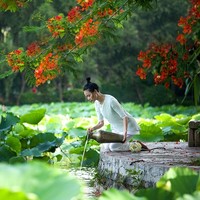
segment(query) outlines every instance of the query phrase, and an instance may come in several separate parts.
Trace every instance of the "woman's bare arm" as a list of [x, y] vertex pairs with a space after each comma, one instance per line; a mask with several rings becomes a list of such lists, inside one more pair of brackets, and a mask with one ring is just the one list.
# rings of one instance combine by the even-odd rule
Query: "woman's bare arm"
[[101, 121], [100, 121], [93, 127], [88, 129], [88, 131], [89, 133], [101, 128], [102, 127], [104, 126], [104, 120]]

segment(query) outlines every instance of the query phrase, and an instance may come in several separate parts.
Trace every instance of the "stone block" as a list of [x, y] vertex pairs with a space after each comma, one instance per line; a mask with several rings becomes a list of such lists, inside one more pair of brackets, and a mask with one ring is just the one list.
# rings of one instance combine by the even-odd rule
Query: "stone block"
[[193, 120], [189, 121], [189, 128], [192, 129], [196, 129], [200, 128], [200, 121], [198, 120]]
[[200, 126], [200, 121], [196, 120], [192, 120], [189, 122], [188, 137], [188, 146], [191, 147], [200, 147], [200, 130], [199, 132]]
[[200, 147], [200, 133], [197, 129], [194, 134], [195, 140], [195, 145], [196, 147]]
[[[187, 167], [200, 172], [200, 166], [194, 164], [194, 160], [198, 160], [200, 157], [200, 147], [188, 147], [187, 142], [160, 142], [156, 143], [147, 143], [148, 148], [151, 149], [158, 147], [164, 147], [162, 148], [149, 151], [142, 151], [137, 153], [127, 152], [101, 152], [100, 157], [100, 161], [98, 167], [99, 174], [104, 180], [103, 186], [106, 188], [116, 187], [117, 188], [123, 189], [123, 187], [131, 191], [133, 189], [137, 189], [141, 186], [146, 188], [150, 187], [154, 187], [156, 183], [164, 174], [169, 168], [174, 167]], [[200, 141], [198, 136], [195, 132], [196, 145]]]

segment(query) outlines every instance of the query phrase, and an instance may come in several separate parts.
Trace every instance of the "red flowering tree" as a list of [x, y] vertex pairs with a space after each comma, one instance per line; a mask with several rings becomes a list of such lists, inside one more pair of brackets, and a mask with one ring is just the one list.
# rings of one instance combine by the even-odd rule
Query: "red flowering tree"
[[138, 69], [136, 73], [141, 79], [146, 79], [148, 73], [152, 73], [154, 77], [154, 81], [155, 85], [164, 84], [166, 88], [169, 88], [171, 83], [181, 88], [185, 85], [186, 87], [186, 95], [191, 88], [195, 89], [194, 90], [194, 94], [195, 104], [199, 103], [200, 92], [199, 88], [200, 88], [200, 0], [190, 0], [191, 4], [191, 7], [186, 17], [181, 17], [177, 24], [182, 28], [182, 32], [178, 34], [175, 44], [156, 44], [152, 43], [146, 51], [140, 51], [138, 56], [138, 60], [142, 62], [142, 65], [138, 66]]
[[[124, 1], [112, 0], [104, 1], [106, 0], [76, 0], [77, 5], [70, 10], [66, 15], [60, 14], [51, 18], [46, 21], [46, 29], [50, 33], [47, 37], [39, 41], [31, 43], [26, 49], [20, 48], [9, 53], [6, 57], [7, 62], [13, 72], [24, 72], [26, 80], [30, 85], [35, 85], [37, 86], [55, 78], [63, 72], [72, 69], [72, 64], [81, 61], [85, 51], [93, 45], [99, 40], [104, 37], [113, 35], [116, 29], [122, 26], [121, 22], [129, 16], [133, 11], [135, 9], [141, 6], [144, 7], [150, 7], [151, 4], [157, 0], [140, 0], [142, 1], [134, 0], [132, 1], [128, 0]], [[21, 0], [3, 0], [0, 5], [0, 9], [8, 11], [14, 11], [22, 6], [26, 6], [29, 1]]]
[[[76, 0], [77, 5], [68, 11], [67, 15], [60, 14], [51, 18], [46, 21], [46, 28], [49, 32], [48, 36], [40, 41], [34, 42], [25, 49], [21, 48], [13, 51], [6, 56], [7, 61], [13, 72], [24, 72], [27, 82], [31, 85], [39, 86], [47, 81], [55, 78], [67, 69], [71, 69], [73, 64], [81, 60], [84, 52], [102, 38], [108, 36], [113, 36], [116, 29], [122, 26], [122, 22], [127, 19], [128, 16], [132, 14], [135, 9], [141, 6], [146, 8], [151, 6], [157, 0], [107, 0]], [[147, 73], [153, 73], [155, 84], [163, 84], [169, 89], [170, 84], [174, 84], [181, 88], [186, 82], [186, 94], [192, 86], [194, 88], [195, 100], [197, 102], [200, 96], [199, 65], [199, 57], [200, 49], [199, 41], [200, 29], [199, 20], [200, 4], [199, 0], [190, 0], [191, 4], [191, 8], [186, 17], [181, 17], [177, 24], [183, 28], [181, 33], [177, 35], [177, 43], [173, 44], [151, 44], [146, 51], [141, 51], [137, 59], [143, 63], [139, 66], [136, 74], [142, 79], [146, 79]], [[9, 11], [14, 11], [26, 5], [30, 0], [2, 0], [0, 3], [0, 9]]]

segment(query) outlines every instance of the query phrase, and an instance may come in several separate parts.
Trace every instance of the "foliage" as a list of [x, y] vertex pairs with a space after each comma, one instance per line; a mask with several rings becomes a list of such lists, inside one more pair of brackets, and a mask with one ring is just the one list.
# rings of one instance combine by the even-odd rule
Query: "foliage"
[[[71, 69], [72, 64], [82, 60], [82, 56], [86, 50], [97, 42], [101, 38], [106, 36], [113, 37], [115, 29], [122, 27], [122, 21], [132, 14], [132, 11], [136, 8], [140, 7], [149, 8], [154, 1], [153, 0], [139, 1], [95, 1], [92, 0], [88, 1], [77, 1], [77, 5], [70, 10], [67, 15], [62, 14], [62, 13], [54, 17], [49, 18], [46, 22], [46, 27], [43, 28], [50, 33], [41, 41], [31, 43], [26, 49], [20, 48], [9, 53], [6, 58], [8, 64], [12, 69], [12, 71], [16, 71], [25, 72], [25, 78], [29, 84], [39, 86], [47, 81], [55, 78], [67, 69]], [[0, 76], [4, 78], [4, 75]]]
[[[36, 104], [20, 106], [21, 107], [15, 106], [7, 109], [17, 114], [27, 112], [31, 109], [38, 109], [42, 107], [46, 109], [46, 115], [38, 125], [41, 130], [48, 132], [60, 132], [58, 133], [67, 132], [68, 134], [68, 138], [67, 143], [63, 146], [63, 150], [67, 152], [68, 156], [71, 157], [71, 154], [78, 154], [78, 159], [75, 163], [80, 163], [81, 157], [83, 152], [86, 136], [86, 132], [87, 128], [97, 123], [96, 113], [95, 112], [94, 105], [90, 103], [63, 103], [41, 104]], [[192, 119], [200, 120], [199, 109], [200, 108], [191, 106], [189, 107], [171, 105], [159, 107], [152, 107], [147, 104], [143, 106], [131, 103], [126, 103], [122, 105], [137, 121], [139, 123], [141, 130], [139, 135], [136, 136], [132, 139], [137, 139], [145, 142], [162, 141], [187, 141], [188, 129], [188, 122]], [[95, 154], [97, 153], [92, 151], [93, 147], [98, 153], [98, 144], [94, 141], [90, 140], [87, 147], [87, 151]], [[110, 130], [107, 123], [104, 128]], [[97, 163], [95, 159], [91, 162]], [[87, 153], [85, 158], [87, 161]]]
[[136, 192], [134, 196], [134, 197], [138, 197], [150, 200], [159, 199], [170, 199], [174, 200], [185, 199], [198, 199], [199, 195], [200, 195], [199, 188], [199, 181], [200, 179], [199, 174], [191, 169], [187, 168], [170, 168], [160, 179], [156, 184], [156, 188], [143, 189]]
[[31, 1], [31, 0], [26, 1], [28, 0], [2, 0], [0, 3], [0, 10], [7, 11], [15, 12], [16, 11], [20, 8], [21, 8], [27, 5], [27, 3]]
[[164, 140], [164, 136], [160, 127], [156, 125], [152, 122], [150, 122], [142, 121], [140, 124], [140, 129], [141, 127], [140, 134], [138, 135], [133, 136], [134, 139], [146, 142], [149, 142], [154, 141], [154, 142], [158, 141], [162, 141]]
[[[12, 162], [20, 160], [25, 162], [28, 157], [33, 157], [33, 159], [43, 159], [51, 162], [62, 159], [66, 166], [80, 166], [82, 161], [82, 166], [97, 166], [99, 158], [99, 144], [94, 140], [89, 140], [86, 145], [87, 128], [97, 123], [97, 120], [94, 105], [89, 103], [53, 103], [51, 104], [36, 104], [20, 106], [21, 107], [15, 106], [8, 108], [8, 113], [1, 113], [1, 123], [0, 123], [2, 143], [1, 150], [2, 159], [8, 162]], [[140, 140], [144, 142], [167, 141], [187, 141], [188, 129], [188, 122], [192, 119], [200, 120], [197, 108], [191, 107], [175, 106], [151, 107], [147, 105], [144, 106], [128, 103], [123, 105], [127, 111], [133, 115], [139, 124], [141, 129], [140, 134], [133, 136], [133, 139]], [[104, 130], [110, 130], [109, 124], [105, 124]], [[85, 150], [85, 156], [82, 155]]]
[[142, 197], [142, 198], [135, 197], [129, 193], [127, 192], [129, 191], [119, 191], [113, 188], [114, 189], [110, 189], [102, 194], [98, 199], [101, 200], [115, 200], [117, 196], [117, 199], [120, 200], [145, 200], [147, 199]]
[[6, 164], [0, 164], [0, 179], [5, 181], [1, 181], [0, 186], [0, 198], [10, 200], [48, 200], [55, 199], [53, 200], [74, 199], [84, 199], [84, 195], [83, 193], [85, 186], [77, 179], [66, 172], [60, 170], [40, 162], [31, 162], [33, 163], [19, 164], [14, 166]]
[[84, 102], [85, 98], [83, 94], [83, 91], [80, 89], [69, 89], [69, 90], [63, 93], [63, 100], [66, 102]]
[[194, 96], [195, 104], [197, 105], [200, 95], [199, 90], [196, 89], [199, 87], [199, 67], [200, 69], [199, 60], [200, 48], [199, 33], [200, 3], [196, 0], [192, 0], [191, 3], [191, 7], [186, 17], [180, 17], [178, 24], [184, 30], [176, 37], [177, 43], [175, 44], [158, 44], [152, 43], [146, 51], [140, 51], [138, 56], [138, 60], [142, 62], [142, 66], [138, 66], [138, 69], [136, 73], [141, 79], [146, 79], [147, 73], [152, 73], [154, 77], [154, 84], [164, 84], [166, 88], [169, 88], [171, 83], [172, 83], [180, 88], [182, 88], [184, 84], [184, 80], [186, 80], [186, 89], [185, 93], [188, 94], [189, 89], [193, 86], [194, 92]]
[[[12, 111], [19, 115], [18, 117], [11, 113], [2, 113], [0, 126], [1, 140], [1, 146], [0, 151], [1, 157], [1, 161], [12, 163], [17, 162], [26, 162], [26, 160], [30, 158], [34, 160], [43, 160], [50, 163], [60, 161], [63, 155], [67, 156], [65, 160], [67, 165], [74, 166], [80, 166], [81, 160], [83, 159], [83, 166], [97, 166], [99, 157], [98, 144], [94, 141], [90, 141], [87, 146], [84, 158], [82, 157], [83, 153], [86, 136], [86, 129], [91, 121], [93, 124], [95, 119], [89, 121], [83, 118], [78, 118], [78, 113], [71, 116], [77, 118], [73, 120], [60, 114], [49, 117], [46, 115], [46, 109], [35, 104], [33, 109], [24, 107], [22, 112]], [[63, 110], [59, 106], [59, 110]], [[56, 107], [51, 111], [55, 111]], [[83, 106], [80, 110], [85, 108]], [[73, 103], [71, 108], [73, 109]]]
[[[20, 200], [28, 200], [35, 199], [47, 200], [55, 199], [53, 200], [70, 199], [88, 199], [84, 193], [85, 185], [76, 178], [69, 174], [63, 170], [57, 169], [43, 163], [33, 162], [32, 163], [20, 164], [13, 166], [6, 164], [0, 164], [0, 179], [5, 180], [0, 183], [0, 197], [5, 199]], [[105, 191], [98, 197], [95, 199], [103, 200], [107, 200], [116, 199], [116, 195], [119, 200], [141, 200], [170, 199], [174, 200], [187, 199], [198, 199], [200, 196], [199, 190], [200, 178], [198, 173], [188, 168], [170, 168], [160, 179], [157, 183], [155, 188], [144, 189], [140, 189], [134, 194], [130, 194], [127, 190], [119, 191], [113, 188]], [[27, 185], [27, 179], [30, 182]]]
[[[85, 77], [89, 76], [100, 85], [101, 91], [112, 94], [117, 97], [120, 101], [125, 102], [145, 103], [148, 102], [153, 106], [159, 106], [165, 104], [176, 103], [180, 103], [184, 94], [184, 89], [180, 90], [171, 87], [172, 91], [168, 90], [163, 87], [153, 87], [153, 82], [150, 78], [148, 82], [142, 81], [135, 74], [137, 62], [137, 54], [148, 45], [150, 41], [155, 40], [170, 41], [174, 38], [177, 31], [176, 22], [180, 16], [187, 12], [188, 2], [179, 0], [172, 2], [170, 0], [162, 1], [159, 0], [153, 10], [148, 10], [136, 9], [128, 19], [123, 23], [123, 27], [115, 31], [116, 38], [110, 38], [107, 40], [103, 38], [83, 55], [83, 62], [75, 63], [70, 69], [66, 69], [63, 75], [38, 87], [34, 92], [25, 82], [23, 73], [15, 73], [0, 80], [0, 102], [9, 105], [32, 103], [48, 103], [71, 99], [67, 92], [70, 89], [77, 88], [81, 88], [84, 83]], [[48, 2], [45, 0], [33, 1], [26, 7], [21, 9], [16, 12], [0, 12], [1, 24], [1, 30], [3, 31], [10, 27], [6, 36], [0, 34], [2, 58], [4, 54], [12, 51], [21, 45], [25, 50], [29, 44], [41, 37], [45, 38], [49, 31], [41, 27], [45, 27], [44, 21], [61, 13], [66, 13], [75, 5], [75, 1], [63, 1], [59, 0]], [[1, 66], [1, 75], [11, 69], [4, 61]], [[192, 96], [187, 96], [187, 103], [193, 104]], [[152, 94], [160, 92], [160, 94], [156, 95], [159, 99], [152, 98]], [[32, 27], [28, 32], [28, 26]], [[35, 26], [41, 26], [37, 30]], [[167, 95], [169, 91], [172, 95]], [[184, 100], [184, 105], [188, 105]], [[164, 95], [163, 99], [161, 95]]]
[[26, 104], [43, 103], [58, 102], [59, 100], [58, 96], [53, 92], [48, 92], [48, 93], [44, 95], [43, 93], [39, 91], [35, 93], [31, 91], [26, 91], [28, 92], [24, 92], [21, 96], [20, 105]]
[[[137, 60], [137, 56], [140, 50], [146, 48], [150, 42], [154, 41], [171, 42], [174, 38], [177, 32], [176, 21], [187, 11], [188, 5], [188, 1], [171, 1], [167, 0], [163, 1], [159, 0], [152, 10], [136, 10], [129, 19], [123, 23], [123, 28], [117, 31], [118, 38], [101, 41], [88, 52], [88, 55], [81, 64], [85, 70], [80, 75], [80, 79], [82, 79], [82, 74], [89, 74], [101, 87], [101, 91], [112, 94], [117, 97], [117, 99], [123, 102], [147, 103], [148, 102], [153, 106], [161, 106], [161, 105], [181, 102], [184, 94], [184, 89], [181, 90], [175, 87], [168, 90], [160, 85], [155, 87], [151, 76], [148, 76], [148, 81], [141, 81], [135, 73], [137, 69], [136, 67], [139, 62]], [[192, 97], [188, 98], [191, 104], [193, 103]], [[177, 96], [181, 96], [181, 98], [177, 100]]]
[[3, 162], [13, 163], [20, 162], [25, 162], [30, 159], [38, 159], [46, 161], [50, 163], [57, 160], [60, 160], [60, 155], [53, 156], [50, 152], [55, 152], [56, 148], [60, 146], [63, 142], [65, 138], [66, 134], [65, 135], [64, 131], [60, 138], [51, 132], [42, 132], [36, 129], [38, 125], [45, 115], [46, 109], [38, 109], [34, 110], [28, 112], [28, 113], [24, 114], [19, 117], [9, 112], [3, 112], [0, 117], [0, 153], [1, 157], [0, 161]]
[[197, 171], [196, 171], [192, 169], [181, 167], [182, 168], [174, 167], [168, 170], [160, 179], [156, 184], [156, 187], [145, 189], [140, 189], [133, 194], [128, 193], [125, 189], [120, 191], [116, 189], [112, 188], [105, 191], [104, 191], [98, 199], [101, 200], [113, 199], [113, 200], [117, 198], [123, 200], [127, 199], [128, 200], [158, 200], [162, 199], [165, 200], [169, 199], [172, 200], [193, 199], [198, 199], [200, 196], [199, 185], [200, 187], [200, 177]]
[[[4, 164], [0, 164], [0, 178], [5, 181], [1, 182], [0, 187], [0, 195], [6, 198], [8, 194], [14, 199], [27, 200], [31, 199], [28, 193], [33, 193], [36, 199], [63, 199], [66, 194], [66, 186], [70, 190], [70, 195], [75, 196], [79, 194], [79, 199], [86, 198], [82, 196], [82, 185], [68, 175], [54, 169], [41, 163], [27, 163], [28, 158], [50, 161], [53, 156], [57, 156], [57, 162], [61, 159], [60, 155], [49, 153], [61, 149], [60, 153], [65, 155], [65, 159], [69, 159], [73, 165], [80, 166], [80, 162], [83, 154], [86, 136], [86, 128], [92, 123], [96, 123], [97, 119], [90, 115], [95, 112], [93, 107], [89, 107], [89, 103], [79, 103], [79, 109], [86, 111], [81, 118], [76, 117], [72, 118], [75, 106], [71, 104], [72, 107], [70, 111], [70, 104], [63, 103], [61, 104], [52, 104], [48, 107], [47, 105], [43, 105], [46, 109], [42, 108], [38, 103], [31, 106], [22, 106], [21, 110], [17, 107], [8, 108], [9, 110], [21, 113], [20, 117], [14, 115], [10, 112], [2, 112], [0, 120], [0, 128], [1, 144], [0, 153], [1, 161], [12, 163], [21, 162], [27, 162], [23, 164], [13, 166]], [[200, 181], [198, 173], [188, 168], [171, 168], [161, 178], [157, 183], [155, 188], [139, 190], [133, 195], [125, 191], [119, 191], [111, 189], [104, 192], [98, 199], [115, 199], [117, 194], [120, 199], [175, 199], [177, 200], [191, 198], [195, 199], [199, 197], [199, 186]], [[178, 107], [173, 109], [174, 115], [163, 113], [163, 110], [171, 111], [173, 106], [163, 107], [160, 115], [155, 107], [155, 114], [154, 119], [136, 118], [141, 123], [142, 133], [151, 141], [168, 140], [165, 133], [160, 139], [161, 130], [168, 133], [171, 132], [177, 136], [169, 138], [173, 141], [184, 137], [183, 133], [190, 119], [200, 119], [200, 115], [190, 108]], [[86, 152], [83, 164], [85, 166], [95, 166], [98, 162], [98, 143], [91, 139], [86, 146]], [[141, 105], [126, 104], [125, 106], [130, 113], [136, 110], [136, 114], [145, 116], [145, 110], [151, 111], [153, 117], [153, 108], [146, 107], [143, 114], [142, 112]], [[155, 133], [155, 138], [152, 134], [148, 136], [149, 129], [150, 125]], [[55, 137], [55, 132], [59, 135], [66, 132], [69, 134], [59, 137]], [[13, 191], [17, 183], [19, 191]], [[27, 179], [31, 180], [27, 187]], [[190, 115], [179, 114], [181, 113], [190, 113]], [[64, 111], [64, 116], [61, 115], [61, 111]], [[47, 186], [48, 192], [44, 192]], [[69, 181], [71, 186], [67, 186]], [[60, 114], [55, 115], [56, 111]], [[145, 134], [146, 127], [148, 131]], [[46, 184], [40, 184], [45, 181]], [[72, 192], [69, 187], [73, 188]], [[35, 125], [38, 128], [34, 129]], [[61, 183], [65, 185], [60, 186]], [[52, 186], [51, 192], [49, 193]]]

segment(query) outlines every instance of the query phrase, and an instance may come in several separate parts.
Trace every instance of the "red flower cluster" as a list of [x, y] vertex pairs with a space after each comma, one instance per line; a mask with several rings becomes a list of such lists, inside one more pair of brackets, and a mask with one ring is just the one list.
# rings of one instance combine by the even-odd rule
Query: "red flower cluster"
[[137, 74], [140, 78], [141, 79], [146, 79], [146, 76], [147, 74], [143, 68], [138, 68], [137, 72], [136, 70], [136, 76]]
[[33, 42], [28, 46], [26, 51], [25, 51], [21, 48], [13, 51], [8, 54], [7, 56], [7, 60], [8, 64], [12, 69], [13, 72], [22, 71], [24, 71], [23, 70], [27, 64], [26, 62], [29, 61], [30, 57], [34, 56], [40, 53], [41, 51], [40, 47], [37, 42]]
[[27, 48], [27, 52], [26, 50], [27, 55], [31, 57], [36, 55], [41, 52], [41, 49], [37, 42], [35, 42], [31, 43]]
[[[178, 25], [179, 26], [183, 28], [183, 33], [181, 33], [177, 36], [176, 40], [182, 45], [186, 43], [187, 39], [187, 35], [191, 34], [194, 30], [191, 30], [195, 28], [195, 26], [200, 18], [200, 1], [198, 0], [192, 0], [190, 1], [192, 5], [189, 11], [189, 15], [185, 17], [181, 17], [179, 20]], [[197, 27], [198, 29], [198, 26]]]
[[86, 10], [93, 5], [94, 1], [95, 0], [77, 0], [77, 3], [81, 6], [83, 11]]
[[99, 23], [98, 21], [94, 22], [92, 21], [94, 20], [90, 19], [88, 21], [84, 23], [77, 35], [76, 34], [75, 41], [76, 45], [80, 45], [78, 46], [81, 47], [89, 45], [93, 43], [94, 42], [93, 40], [92, 42], [90, 37], [92, 37], [98, 34], [98, 29]]
[[60, 36], [61, 38], [63, 34], [65, 29], [62, 23], [63, 16], [61, 15], [57, 15], [59, 16], [56, 16], [52, 18], [48, 19], [47, 23], [47, 27], [52, 34], [54, 38], [55, 37], [56, 38]]
[[112, 15], [114, 11], [111, 9], [109, 8], [102, 11], [99, 11], [98, 14], [99, 17], [103, 17], [107, 16]]
[[13, 68], [11, 69], [15, 72], [19, 70], [22, 70], [24, 67], [23, 51], [22, 49], [19, 49], [15, 50], [11, 52], [7, 55], [7, 61], [9, 66]]
[[68, 21], [70, 22], [74, 22], [78, 20], [79, 19], [81, 19], [81, 16], [80, 7], [77, 6], [73, 8], [68, 12]]
[[[159, 84], [164, 84], [167, 89], [170, 85], [170, 82], [182, 89], [184, 83], [184, 79], [189, 77], [196, 72], [195, 66], [193, 70], [191, 63], [189, 64], [188, 60], [191, 58], [189, 53], [191, 48], [186, 45], [187, 41], [189, 38], [193, 40], [192, 33], [199, 35], [200, 4], [200, 0], [190, 0], [192, 5], [192, 6], [187, 17], [181, 17], [177, 25], [183, 27], [183, 32], [178, 35], [176, 39], [179, 43], [175, 45], [166, 45], [168, 44], [160, 45], [152, 44], [146, 52], [141, 51], [138, 56], [138, 60], [142, 62], [142, 66], [139, 66], [136, 74], [142, 79], [146, 79], [147, 73], [149, 72], [153, 73], [154, 77], [154, 81], [156, 85]], [[193, 45], [198, 47], [199, 41], [198, 35], [197, 38]]]
[[40, 63], [39, 67], [36, 68], [35, 71], [34, 75], [36, 80], [36, 86], [40, 86], [39, 85], [44, 83], [48, 80], [51, 80], [55, 78], [60, 72], [60, 67], [59, 69], [58, 64], [59, 56], [57, 55], [53, 55], [51, 52], [44, 57]]
[[144, 62], [143, 63], [142, 67], [139, 67], [136, 73], [141, 79], [146, 79], [146, 76], [149, 70], [156, 72], [154, 74], [154, 81], [156, 85], [159, 84], [164, 83], [165, 87], [169, 87], [170, 76], [174, 84], [181, 88], [183, 86], [183, 82], [180, 76], [178, 79], [175, 78], [177, 74], [178, 68], [178, 62], [179, 56], [178, 58], [178, 53], [173, 46], [169, 45], [166, 44], [162, 45], [151, 44], [150, 48], [145, 52], [141, 51], [138, 56], [138, 60], [142, 62]]

